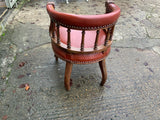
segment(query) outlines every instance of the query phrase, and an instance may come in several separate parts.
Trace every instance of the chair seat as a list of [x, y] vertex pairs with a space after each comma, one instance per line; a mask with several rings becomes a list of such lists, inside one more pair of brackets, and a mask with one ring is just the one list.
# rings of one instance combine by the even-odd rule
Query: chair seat
[[110, 52], [111, 48], [110, 46], [108, 47], [106, 51], [102, 52], [101, 50], [101, 52], [91, 53], [83, 53], [75, 54], [77, 53], [73, 54], [75, 53], [70, 53], [64, 48], [62, 48], [56, 45], [57, 44], [53, 42], [55, 41], [52, 41], [52, 47], [56, 56], [66, 61], [76, 64], [87, 64], [94, 63], [100, 61], [106, 57], [107, 57]]
[[[81, 31], [79, 30], [73, 30], [72, 28], [71, 33], [71, 46], [76, 48], [80, 48], [81, 44], [82, 36], [82, 29]], [[93, 31], [85, 31], [84, 46], [84, 48], [94, 48], [94, 45], [96, 36], [96, 32], [95, 30]], [[67, 45], [67, 29], [63, 27], [60, 27], [60, 38], [61, 42]], [[105, 37], [106, 35], [103, 30], [100, 30], [99, 36], [98, 39], [98, 46], [103, 45], [105, 41]]]

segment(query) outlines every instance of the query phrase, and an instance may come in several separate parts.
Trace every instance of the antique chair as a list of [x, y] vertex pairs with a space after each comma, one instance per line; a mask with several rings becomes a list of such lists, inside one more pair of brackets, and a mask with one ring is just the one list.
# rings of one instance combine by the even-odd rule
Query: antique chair
[[105, 3], [106, 7], [106, 14], [96, 15], [77, 15], [59, 12], [58, 13], [55, 9], [54, 3], [51, 2], [47, 4], [47, 10], [50, 17], [51, 23], [50, 21], [49, 34], [50, 34], [52, 47], [57, 61], [59, 57], [60, 58], [66, 62], [66, 64], [64, 82], [66, 90], [70, 90], [70, 78], [73, 64], [88, 64], [92, 63], [99, 62], [100, 69], [102, 74], [102, 80], [100, 84], [102, 87], [106, 81], [107, 77], [107, 72], [106, 68], [105, 59], [110, 52], [112, 41], [113, 32], [116, 22], [118, 19], [120, 15], [120, 9], [118, 6], [111, 2], [107, 2]]

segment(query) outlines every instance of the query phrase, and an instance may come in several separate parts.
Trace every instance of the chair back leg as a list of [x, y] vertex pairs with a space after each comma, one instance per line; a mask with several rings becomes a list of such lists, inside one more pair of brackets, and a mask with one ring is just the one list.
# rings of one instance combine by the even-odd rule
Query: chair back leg
[[55, 54], [54, 56], [56, 60], [57, 62], [58, 60], [58, 58]]
[[105, 59], [103, 59], [103, 60], [99, 62], [100, 69], [102, 74], [102, 80], [100, 84], [102, 87], [104, 85], [107, 79], [107, 71]]

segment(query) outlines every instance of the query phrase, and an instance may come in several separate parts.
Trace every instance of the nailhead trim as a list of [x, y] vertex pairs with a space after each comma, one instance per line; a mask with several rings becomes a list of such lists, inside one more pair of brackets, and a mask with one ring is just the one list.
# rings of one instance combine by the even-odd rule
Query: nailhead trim
[[101, 61], [107, 57], [108, 56], [104, 56], [103, 58], [97, 60], [91, 61], [73, 61], [68, 59], [64, 59], [64, 58], [55, 53], [54, 53], [57, 57], [65, 61], [67, 61], [73, 64], [90, 64], [95, 63]]
[[52, 21], [60, 25], [68, 28], [75, 29], [88, 30], [93, 30], [98, 29], [109, 28], [115, 25], [117, 23], [115, 22], [111, 24], [101, 26], [95, 27], [83, 27], [73, 26], [67, 25], [55, 20], [56, 19], [52, 19]]

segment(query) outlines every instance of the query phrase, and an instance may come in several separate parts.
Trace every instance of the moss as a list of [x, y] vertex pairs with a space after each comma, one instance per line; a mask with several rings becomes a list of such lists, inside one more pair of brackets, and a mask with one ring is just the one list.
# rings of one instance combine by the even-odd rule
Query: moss
[[8, 73], [6, 77], [9, 77], [11, 73], [11, 71], [9, 72]]
[[3, 32], [0, 37], [0, 42], [2, 39], [2, 37], [6, 35], [5, 32]]
[[[12, 70], [8, 72], [6, 76], [6, 78], [7, 78], [5, 83], [8, 84], [8, 80], [11, 74], [11, 72]], [[17, 56], [16, 55], [14, 56], [14, 60], [11, 64], [10, 63], [8, 67], [11, 67], [12, 68], [14, 64], [15, 59], [16, 61]]]
[[1, 22], [0, 23], [0, 35], [2, 33], [2, 29]]
[[30, 1], [28, 0], [18, 0], [19, 2], [19, 3], [17, 7], [17, 9], [21, 9], [25, 3], [26, 5], [26, 3]]
[[16, 60], [17, 56], [15, 54], [14, 58], [14, 62]]
[[4, 33], [3, 31], [2, 36], [5, 36], [5, 32]]

